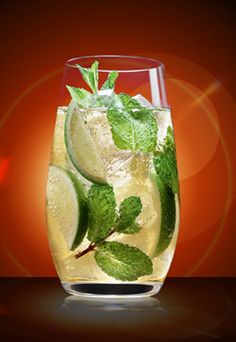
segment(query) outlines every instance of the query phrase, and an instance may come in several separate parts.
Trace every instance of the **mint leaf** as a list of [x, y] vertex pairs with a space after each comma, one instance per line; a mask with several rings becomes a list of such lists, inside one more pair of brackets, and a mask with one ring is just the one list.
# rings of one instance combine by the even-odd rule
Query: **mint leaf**
[[156, 176], [155, 179], [160, 194], [161, 212], [161, 219], [160, 234], [159, 239], [154, 256], [160, 255], [169, 245], [171, 241], [175, 228], [176, 214], [175, 195], [172, 191], [170, 187], [164, 184], [159, 176]]
[[172, 189], [173, 193], [179, 193], [179, 188], [176, 155], [174, 138], [173, 129], [168, 125], [167, 133], [164, 143], [164, 145], [159, 148], [159, 150], [154, 153], [154, 166], [157, 174], [160, 178], [165, 186], [167, 186]]
[[132, 234], [137, 232], [140, 231], [141, 227], [134, 222], [136, 218], [141, 212], [142, 208], [142, 204], [140, 198], [135, 196], [131, 196], [122, 201], [122, 202], [119, 209], [119, 217], [116, 221], [115, 226], [115, 230], [122, 233], [128, 234]]
[[111, 71], [109, 74], [107, 79], [102, 86], [100, 90], [113, 89], [114, 89], [115, 83], [116, 80], [118, 76], [118, 72], [116, 71]]
[[133, 281], [138, 279], [139, 277], [153, 273], [153, 268], [151, 259], [144, 253], [138, 248], [117, 242], [113, 241], [109, 242], [107, 241], [99, 244], [95, 253], [95, 259], [98, 265], [105, 273], [114, 278], [118, 280], [129, 281]]
[[130, 150], [134, 152], [138, 151], [143, 152], [150, 152], [154, 150], [156, 146], [157, 134], [157, 126], [156, 119], [152, 111], [142, 107], [134, 108], [130, 108], [130, 104], [133, 104], [133, 100], [127, 103], [127, 107], [120, 108], [120, 107], [115, 100], [109, 108], [108, 107], [107, 115], [111, 128], [113, 139], [117, 147], [123, 150]]
[[[124, 229], [120, 230], [122, 229], [119, 230], [120, 233], [129, 234], [134, 234], [140, 232], [140, 231], [142, 228], [140, 225], [135, 222], [132, 223], [132, 224]], [[116, 230], [118, 231], [117, 228]]]
[[93, 93], [91, 93], [83, 88], [79, 88], [68, 86], [66, 86], [73, 100], [77, 103], [80, 108], [88, 109], [89, 108], [108, 108], [113, 100], [115, 95], [113, 91], [115, 81], [118, 75], [117, 71], [113, 71], [109, 73], [107, 81], [103, 84], [102, 90], [111, 89], [109, 93], [104, 92], [98, 93], [98, 63], [99, 62], [95, 61], [90, 68], [84, 68], [79, 65], [77, 65], [85, 81], [89, 86], [92, 89]]
[[139, 101], [138, 101], [132, 97], [125, 93], [120, 93], [118, 96], [121, 102], [125, 108], [134, 109], [140, 108], [138, 109], [146, 108], [142, 106]]
[[175, 147], [174, 134], [173, 130], [171, 126], [168, 126], [167, 128], [167, 132], [165, 140], [165, 145], [170, 148], [170, 149], [175, 150]]
[[80, 104], [81, 101], [89, 95], [91, 94], [86, 90], [82, 88], [71, 87], [71, 86], [66, 85], [66, 87], [68, 90], [72, 98], [76, 103]]
[[95, 243], [104, 239], [108, 236], [114, 223], [116, 216], [116, 204], [114, 192], [112, 187], [107, 185], [92, 185], [89, 191], [88, 196], [89, 217], [88, 218], [88, 239]]
[[92, 90], [95, 93], [99, 92], [98, 91], [98, 61], [96, 61], [92, 64], [91, 68], [84, 68], [77, 64], [76, 65], [80, 71], [84, 80]]

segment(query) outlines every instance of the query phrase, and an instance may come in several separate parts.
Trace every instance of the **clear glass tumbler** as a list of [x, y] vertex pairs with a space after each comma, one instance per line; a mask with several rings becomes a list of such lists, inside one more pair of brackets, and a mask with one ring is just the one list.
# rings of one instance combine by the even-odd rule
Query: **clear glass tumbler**
[[170, 108], [167, 103], [163, 70], [163, 66], [159, 61], [148, 58], [129, 56], [98, 55], [74, 58], [66, 62], [57, 112], [48, 176], [46, 195], [46, 212], [49, 241], [54, 262], [63, 287], [68, 293], [85, 296], [128, 297], [139, 297], [153, 295], [159, 291], [167, 274], [175, 249], [179, 223], [179, 189], [175, 147]]

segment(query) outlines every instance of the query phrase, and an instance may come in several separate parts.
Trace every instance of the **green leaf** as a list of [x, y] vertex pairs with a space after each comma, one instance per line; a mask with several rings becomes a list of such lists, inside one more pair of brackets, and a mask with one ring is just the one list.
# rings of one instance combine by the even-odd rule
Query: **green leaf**
[[116, 221], [115, 226], [115, 230], [122, 233], [129, 234], [138, 233], [136, 232], [140, 231], [141, 227], [134, 222], [136, 218], [141, 212], [142, 208], [142, 204], [140, 198], [135, 196], [131, 196], [122, 201], [122, 202], [119, 209], [119, 217]]
[[165, 140], [165, 145], [171, 149], [175, 151], [175, 147], [174, 134], [173, 130], [171, 126], [168, 126], [167, 128], [167, 132]]
[[87, 97], [87, 96], [91, 94], [92, 93], [90, 93], [86, 90], [82, 88], [78, 88], [69, 86], [67, 85], [66, 87], [68, 90], [72, 98], [76, 103], [81, 104], [79, 103]]
[[100, 90], [113, 89], [114, 89], [115, 83], [116, 80], [118, 76], [118, 72], [116, 71], [111, 71], [109, 74], [107, 79], [102, 86]]
[[173, 129], [169, 126], [167, 130], [167, 135], [165, 139], [164, 145], [159, 148], [159, 150], [154, 153], [154, 166], [157, 174], [160, 178], [165, 186], [167, 186], [172, 189], [173, 193], [178, 193], [179, 191], [178, 175], [177, 168], [176, 155], [174, 137], [173, 133]]
[[156, 119], [151, 110], [144, 108], [124, 108], [114, 107], [114, 101], [108, 110], [107, 115], [111, 128], [113, 139], [117, 147], [123, 150], [130, 150], [134, 152], [138, 151], [143, 152], [149, 152], [154, 151], [156, 146], [157, 134], [157, 126]]
[[174, 231], [175, 227], [176, 215], [175, 195], [172, 191], [171, 188], [163, 183], [160, 177], [156, 175], [155, 179], [160, 194], [161, 212], [161, 221], [160, 234], [158, 242], [155, 253], [155, 257], [159, 255], [168, 247], [173, 236]]
[[112, 187], [107, 185], [92, 185], [89, 191], [88, 196], [89, 217], [88, 218], [88, 239], [93, 242], [97, 242], [105, 239], [109, 234], [111, 230], [115, 220], [116, 216], [116, 202], [114, 193]]
[[140, 108], [138, 109], [146, 108], [142, 106], [139, 101], [138, 101], [132, 97], [125, 93], [120, 93], [118, 96], [121, 102], [125, 108], [134, 109]]
[[138, 248], [117, 242], [113, 241], [109, 242], [108, 241], [99, 244], [95, 253], [95, 259], [98, 265], [105, 273], [114, 278], [118, 280], [127, 281], [133, 281], [138, 279], [139, 277], [153, 273], [153, 268], [151, 259], [144, 253]]
[[[119, 230], [120, 233], [129, 234], [134, 234], [140, 232], [140, 231], [142, 228], [140, 225], [135, 222], [134, 221], [131, 225], [122, 230]], [[118, 231], [117, 228], [116, 230]]]
[[95, 93], [99, 92], [98, 91], [98, 61], [96, 61], [92, 64], [91, 68], [84, 68], [77, 64], [76, 65], [79, 69], [81, 73], [84, 80], [92, 90]]

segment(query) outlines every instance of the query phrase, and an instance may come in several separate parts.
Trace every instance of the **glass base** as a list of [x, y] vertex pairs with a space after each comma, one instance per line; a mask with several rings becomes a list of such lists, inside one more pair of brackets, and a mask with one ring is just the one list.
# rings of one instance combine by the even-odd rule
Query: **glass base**
[[81, 296], [85, 297], [108, 298], [139, 298], [151, 296], [157, 294], [160, 290], [164, 282], [146, 283], [121, 283], [123, 284], [115, 283], [100, 283], [78, 282], [70, 282], [62, 281], [62, 285], [65, 290], [69, 293], [73, 295]]

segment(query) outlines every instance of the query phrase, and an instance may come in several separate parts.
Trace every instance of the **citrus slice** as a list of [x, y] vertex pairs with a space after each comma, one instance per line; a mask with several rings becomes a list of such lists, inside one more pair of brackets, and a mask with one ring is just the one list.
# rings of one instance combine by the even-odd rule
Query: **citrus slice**
[[106, 184], [106, 173], [101, 159], [99, 155], [94, 141], [91, 136], [90, 131], [86, 126], [86, 121], [83, 117], [83, 113], [74, 102], [71, 102], [70, 106], [69, 104], [65, 125], [65, 142], [68, 154], [72, 162], [78, 171], [86, 178], [94, 183]]
[[65, 167], [66, 150], [64, 140], [64, 123], [67, 110], [67, 107], [63, 106], [65, 107], [58, 107], [57, 112], [53, 141], [51, 153], [51, 164], [63, 167]]
[[68, 106], [62, 106], [58, 107], [57, 111], [56, 122], [52, 147], [51, 153], [50, 164], [58, 166], [68, 170], [73, 171], [73, 172], [82, 184], [88, 189], [91, 185], [91, 183], [79, 173], [71, 161], [71, 160], [68, 155], [67, 152], [64, 140], [64, 129]]
[[155, 252], [153, 256], [155, 257], [158, 256], [168, 248], [172, 239], [175, 229], [178, 224], [177, 221], [178, 217], [177, 208], [178, 197], [173, 193], [171, 189], [164, 184], [158, 175], [155, 175], [154, 178], [159, 192], [160, 198], [160, 230], [159, 237]]
[[88, 212], [86, 199], [83, 188], [79, 181], [73, 173], [56, 166], [49, 166], [49, 170], [46, 194], [47, 204], [47, 214], [54, 217], [54, 223], [55, 227], [49, 227], [52, 229], [59, 229], [63, 234], [69, 249], [75, 249], [82, 241], [85, 235], [87, 228], [87, 224]]

